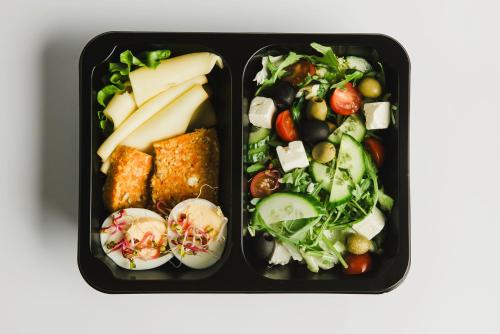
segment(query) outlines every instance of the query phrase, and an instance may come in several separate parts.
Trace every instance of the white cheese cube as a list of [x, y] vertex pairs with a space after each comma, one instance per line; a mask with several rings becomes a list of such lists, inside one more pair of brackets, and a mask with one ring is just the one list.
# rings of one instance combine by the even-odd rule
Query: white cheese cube
[[281, 265], [285, 265], [288, 264], [291, 258], [291, 255], [287, 248], [282, 245], [281, 243], [277, 242], [276, 242], [274, 251], [269, 262], [269, 264]]
[[372, 212], [361, 221], [353, 225], [352, 228], [358, 233], [370, 240], [374, 237], [381, 232], [385, 225], [385, 218], [383, 213], [376, 207], [374, 207]]
[[272, 127], [272, 122], [274, 114], [277, 110], [275, 104], [271, 98], [257, 96], [251, 102], [249, 110], [249, 117], [250, 123], [256, 126], [264, 128], [271, 129]]
[[287, 147], [278, 146], [276, 149], [279, 160], [284, 171], [287, 172], [293, 169], [307, 167], [309, 163], [305, 149], [302, 141], [291, 141]]
[[366, 120], [366, 127], [368, 130], [381, 129], [385, 129], [389, 127], [390, 121], [390, 102], [375, 102], [371, 103], [364, 103], [364, 109]]

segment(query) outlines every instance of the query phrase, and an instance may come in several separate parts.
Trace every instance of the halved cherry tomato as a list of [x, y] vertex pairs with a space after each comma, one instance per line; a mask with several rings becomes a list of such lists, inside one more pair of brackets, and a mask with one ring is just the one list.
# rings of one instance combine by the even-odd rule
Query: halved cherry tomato
[[288, 74], [282, 80], [287, 81], [294, 86], [296, 86], [302, 82], [306, 78], [308, 74], [312, 76], [316, 73], [316, 68], [312, 63], [308, 61], [303, 59], [287, 67]]
[[294, 141], [298, 139], [298, 134], [293, 121], [291, 114], [289, 110], [285, 110], [278, 115], [276, 121], [276, 131], [279, 137], [285, 141], [289, 142]]
[[352, 83], [349, 82], [340, 88], [336, 88], [331, 96], [330, 101], [330, 105], [334, 112], [338, 114], [346, 116], [352, 114], [356, 112], [360, 109], [362, 102], [362, 98], [360, 93], [357, 88], [353, 87]]
[[257, 198], [261, 198], [269, 195], [279, 190], [279, 181], [280, 175], [279, 171], [275, 170], [266, 170], [260, 172], [253, 177], [251, 181], [250, 190], [252, 197]]
[[384, 148], [381, 142], [375, 138], [371, 137], [364, 139], [364, 145], [367, 151], [369, 152], [373, 159], [377, 167], [381, 167], [383, 163], [384, 159]]
[[372, 263], [372, 259], [370, 253], [365, 253], [360, 255], [348, 254], [346, 257], [346, 261], [349, 267], [344, 269], [344, 273], [351, 275], [355, 275], [362, 274], [367, 272], [371, 269]]

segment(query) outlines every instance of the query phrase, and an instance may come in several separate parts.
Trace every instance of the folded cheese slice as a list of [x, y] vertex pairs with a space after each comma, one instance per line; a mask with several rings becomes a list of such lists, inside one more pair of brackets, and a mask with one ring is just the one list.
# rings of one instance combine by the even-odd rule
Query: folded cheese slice
[[135, 111], [106, 139], [96, 152], [104, 162], [121, 142], [142, 124], [188, 90], [195, 85], [202, 85], [208, 82], [206, 76], [199, 76], [171, 88], [157, 95]]
[[126, 92], [120, 94], [115, 94], [106, 107], [103, 112], [105, 116], [113, 122], [114, 127], [115, 131], [120, 125], [132, 112], [136, 110], [137, 106], [133, 97], [130, 93]]
[[148, 152], [152, 151], [152, 145], [154, 142], [176, 136], [185, 133], [193, 114], [197, 109], [209, 96], [201, 85], [195, 85], [185, 93], [177, 98], [175, 101], [164, 108], [144, 123], [127, 137], [121, 144], [127, 146], [136, 148], [144, 152]]
[[130, 72], [129, 76], [132, 87], [134, 97], [137, 105], [140, 106], [148, 100], [163, 91], [173, 86], [197, 76], [209, 74], [216, 63], [221, 69], [223, 66], [222, 59], [218, 56], [212, 53], [206, 52], [199, 52], [184, 55], [164, 60], [155, 69], [143, 67]]

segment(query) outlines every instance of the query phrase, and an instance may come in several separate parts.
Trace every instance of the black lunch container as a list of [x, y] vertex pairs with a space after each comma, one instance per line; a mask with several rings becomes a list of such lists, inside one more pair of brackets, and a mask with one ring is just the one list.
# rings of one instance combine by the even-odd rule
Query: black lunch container
[[[85, 46], [80, 59], [80, 143], [78, 265], [84, 279], [97, 290], [108, 293], [203, 292], [249, 292], [382, 293], [395, 288], [405, 277], [410, 263], [409, 144], [409, 91], [410, 65], [408, 56], [400, 44], [389, 36], [374, 34], [266, 34], [110, 32], [95, 37]], [[399, 106], [395, 125], [383, 133], [387, 156], [385, 165], [379, 172], [387, 193], [395, 197], [395, 205], [386, 225], [386, 236], [382, 254], [376, 257], [372, 271], [361, 276], [345, 276], [338, 267], [331, 270], [311, 274], [304, 265], [293, 263], [286, 266], [267, 266], [253, 258], [246, 229], [248, 223], [247, 204], [247, 183], [243, 162], [248, 134], [248, 107], [257, 87], [252, 80], [260, 68], [261, 56], [281, 54], [291, 51], [306, 53], [315, 52], [308, 46], [312, 41], [331, 46], [338, 55], [357, 55], [367, 59], [372, 63], [383, 62], [387, 81], [387, 91], [392, 92], [391, 101]], [[104, 253], [99, 242], [99, 228], [109, 213], [102, 203], [102, 189], [105, 178], [99, 171], [101, 161], [95, 152], [104, 138], [97, 117], [96, 93], [104, 85], [103, 78], [107, 70], [107, 61], [117, 61], [119, 53], [127, 49], [138, 51], [169, 48], [173, 56], [200, 51], [208, 51], [218, 54], [224, 60], [224, 69], [214, 69], [208, 77], [213, 93], [211, 98], [217, 114], [217, 130], [221, 147], [221, 161], [219, 203], [229, 220], [227, 243], [222, 257], [212, 268], [196, 270], [185, 267], [176, 268], [170, 263], [148, 271], [130, 271], [118, 267]]]

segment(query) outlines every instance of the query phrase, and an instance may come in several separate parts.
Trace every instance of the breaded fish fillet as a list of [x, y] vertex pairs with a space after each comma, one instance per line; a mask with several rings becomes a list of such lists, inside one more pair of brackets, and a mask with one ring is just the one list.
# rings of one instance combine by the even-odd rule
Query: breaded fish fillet
[[153, 144], [155, 169], [151, 181], [152, 198], [153, 204], [160, 202], [167, 208], [172, 208], [180, 202], [186, 199], [197, 197], [203, 198], [217, 204], [217, 191], [219, 171], [220, 149], [215, 129], [202, 129], [162, 141]]
[[147, 207], [148, 201], [148, 181], [152, 166], [152, 156], [130, 147], [124, 146], [119, 146], [110, 157], [110, 165], [103, 191], [104, 203], [111, 212], [125, 208], [136, 207], [143, 208]]

